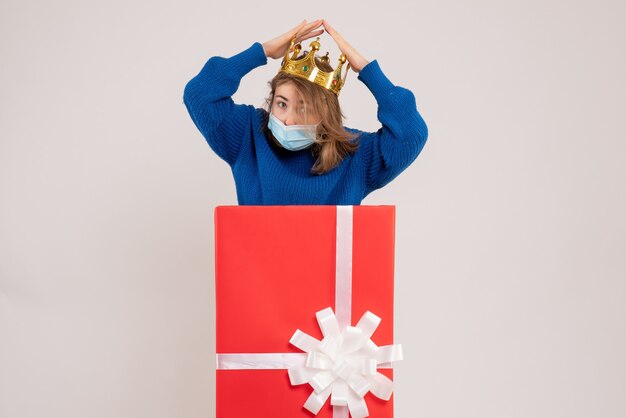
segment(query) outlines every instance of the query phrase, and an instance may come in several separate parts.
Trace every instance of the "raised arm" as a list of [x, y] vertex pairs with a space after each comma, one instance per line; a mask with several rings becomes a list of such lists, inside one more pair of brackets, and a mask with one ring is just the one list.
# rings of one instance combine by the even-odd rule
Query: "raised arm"
[[394, 86], [381, 70], [377, 60], [369, 62], [335, 30], [328, 22], [324, 21], [324, 28], [332, 37], [341, 51], [346, 57], [352, 69], [359, 74], [358, 79], [362, 81], [374, 95], [378, 105], [378, 118], [382, 126], [376, 133], [361, 133], [359, 154], [363, 159], [366, 169], [365, 176], [366, 188], [366, 195], [390, 182], [415, 160], [425, 144], [428, 134], [427, 127], [417, 109], [414, 96], [411, 91], [399, 86]]
[[236, 160], [253, 107], [245, 105], [236, 105], [231, 97], [237, 90], [244, 75], [257, 67], [268, 63], [261, 43], [255, 42], [252, 46], [240, 53], [229, 58], [216, 56], [209, 59], [199, 73], [187, 83], [184, 92], [183, 100], [193, 121], [217, 155], [231, 165]]
[[415, 98], [412, 92], [405, 88], [393, 85], [380, 69], [378, 62], [374, 60], [364, 67], [358, 78], [365, 84], [375, 97], [378, 105], [377, 115], [382, 127], [376, 132], [362, 135], [360, 144], [362, 156], [366, 165], [366, 187], [367, 193], [382, 187], [395, 178], [415, 160], [423, 148], [428, 136], [428, 128], [417, 109]]
[[299, 41], [322, 34], [323, 29], [317, 29], [323, 24], [321, 19], [309, 23], [305, 20], [287, 32], [262, 44], [256, 42], [250, 48], [230, 58], [216, 57], [210, 58], [198, 75], [186, 84], [184, 95], [184, 102], [193, 121], [214, 151], [231, 166], [236, 161], [242, 141], [246, 134], [245, 129], [254, 110], [253, 106], [235, 104], [230, 97], [236, 92], [243, 77], [254, 68], [266, 64], [268, 57], [277, 59], [283, 57], [290, 45], [291, 40], [296, 34]]

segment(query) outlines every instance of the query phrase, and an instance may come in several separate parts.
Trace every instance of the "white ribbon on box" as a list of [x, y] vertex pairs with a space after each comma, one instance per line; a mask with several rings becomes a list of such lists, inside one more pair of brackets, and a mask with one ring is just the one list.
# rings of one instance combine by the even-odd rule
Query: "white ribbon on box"
[[355, 327], [351, 326], [352, 268], [352, 206], [337, 206], [336, 261], [336, 316], [330, 307], [316, 313], [317, 320], [324, 337], [321, 341], [297, 329], [289, 342], [306, 353], [255, 353], [217, 354], [217, 369], [288, 369], [291, 385], [309, 384], [313, 387], [313, 391], [303, 406], [314, 414], [318, 413], [330, 396], [333, 407], [333, 418], [348, 418], [348, 411], [353, 418], [363, 418], [370, 415], [364, 397], [368, 392], [381, 399], [388, 400], [393, 392], [392, 381], [376, 369], [381, 368], [389, 368], [392, 362], [402, 360], [402, 348], [400, 344], [377, 347], [370, 338], [378, 326], [381, 319], [369, 311], [364, 314]]

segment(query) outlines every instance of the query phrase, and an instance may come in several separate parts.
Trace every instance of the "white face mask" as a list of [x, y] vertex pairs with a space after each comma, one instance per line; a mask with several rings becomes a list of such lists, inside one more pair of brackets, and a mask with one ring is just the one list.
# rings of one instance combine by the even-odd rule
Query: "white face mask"
[[268, 127], [281, 145], [284, 148], [291, 151], [297, 151], [311, 146], [315, 141], [317, 133], [317, 126], [320, 124], [310, 125], [293, 125], [287, 126], [270, 112]]

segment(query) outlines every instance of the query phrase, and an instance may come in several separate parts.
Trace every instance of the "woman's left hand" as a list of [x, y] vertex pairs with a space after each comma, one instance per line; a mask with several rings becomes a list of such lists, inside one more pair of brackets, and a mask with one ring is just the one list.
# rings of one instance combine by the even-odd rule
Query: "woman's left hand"
[[358, 73], [364, 67], [370, 62], [355, 50], [328, 22], [329, 21], [324, 20], [323, 23], [324, 28], [328, 34], [330, 34], [339, 48], [341, 52], [345, 55], [348, 62], [353, 70]]

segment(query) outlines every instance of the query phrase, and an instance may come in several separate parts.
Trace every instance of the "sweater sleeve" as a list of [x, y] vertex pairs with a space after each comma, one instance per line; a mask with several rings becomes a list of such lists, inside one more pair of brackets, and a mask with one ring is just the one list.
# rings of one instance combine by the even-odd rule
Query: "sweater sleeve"
[[366, 167], [365, 171], [366, 195], [373, 191], [382, 187], [394, 179], [415, 160], [423, 148], [428, 135], [427, 127], [416, 107], [415, 97], [411, 91], [405, 88], [393, 85], [391, 81], [384, 75], [377, 61], [376, 59], [367, 64], [360, 72], [358, 77], [368, 88], [374, 96], [378, 105], [377, 118], [383, 126], [375, 133], [366, 133], [361, 136], [360, 145]]
[[252, 106], [235, 104], [231, 97], [237, 90], [243, 77], [253, 69], [267, 63], [267, 59], [261, 43], [255, 42], [252, 46], [240, 53], [229, 58], [216, 56], [209, 59], [199, 73], [186, 84], [184, 91], [183, 100], [192, 119], [195, 124], [217, 155], [231, 165], [236, 161], [239, 151], [251, 113]]

